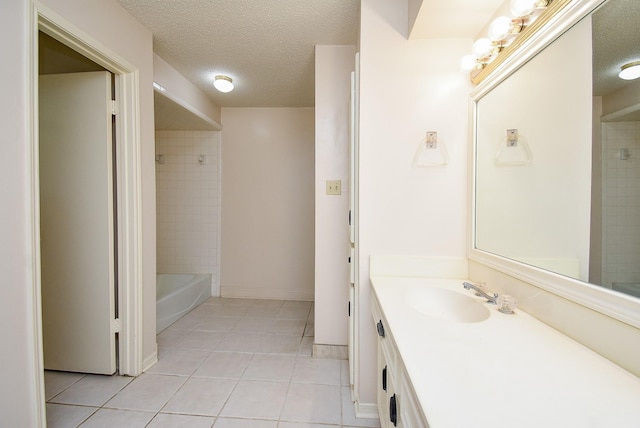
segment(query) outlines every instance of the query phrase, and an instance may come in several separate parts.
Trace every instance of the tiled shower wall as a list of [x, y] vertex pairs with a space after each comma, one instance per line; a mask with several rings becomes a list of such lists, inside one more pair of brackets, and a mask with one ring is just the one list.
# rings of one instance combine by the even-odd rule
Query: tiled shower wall
[[[610, 122], [602, 124], [602, 138], [604, 149], [603, 221], [604, 225], [603, 242], [603, 285], [611, 287], [613, 282], [632, 283], [640, 283], [640, 122]], [[628, 159], [623, 160], [624, 154], [623, 149], [627, 149]]]
[[[215, 289], [219, 279], [219, 227], [220, 223], [219, 188], [219, 164], [218, 160], [220, 133], [215, 131], [156, 131], [157, 269], [159, 273], [212, 273], [212, 283]], [[201, 164], [199, 160], [202, 155], [206, 156], [206, 163]]]

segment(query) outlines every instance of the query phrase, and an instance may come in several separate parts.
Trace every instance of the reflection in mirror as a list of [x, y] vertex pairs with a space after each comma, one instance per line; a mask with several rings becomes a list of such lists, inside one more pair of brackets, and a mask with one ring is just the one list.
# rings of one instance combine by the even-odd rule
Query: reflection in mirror
[[[640, 3], [636, 0], [611, 0], [581, 21], [476, 102], [476, 187], [475, 248], [584, 281], [640, 297], [640, 113], [640, 80], [626, 81], [617, 77], [622, 65], [640, 58]], [[504, 150], [505, 134], [513, 128], [528, 144], [532, 161], [517, 163], [500, 163], [496, 157], [500, 147]]]

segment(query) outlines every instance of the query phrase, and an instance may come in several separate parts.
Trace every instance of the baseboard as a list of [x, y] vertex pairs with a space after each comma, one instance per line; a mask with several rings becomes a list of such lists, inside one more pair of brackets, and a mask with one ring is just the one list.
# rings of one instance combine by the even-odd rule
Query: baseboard
[[141, 371], [145, 372], [153, 366], [158, 362], [158, 358], [157, 345], [155, 351], [144, 359], [143, 364], [143, 370]]
[[379, 417], [377, 406], [375, 403], [366, 403], [354, 402], [356, 418], [375, 419]]
[[315, 344], [314, 342], [312, 356], [315, 358], [337, 359], [348, 360], [348, 346], [344, 345], [331, 345]]
[[314, 301], [315, 297], [314, 291], [291, 290], [283, 289], [269, 289], [227, 286], [220, 286], [220, 295], [224, 298], [237, 298], [260, 299], [285, 300]]

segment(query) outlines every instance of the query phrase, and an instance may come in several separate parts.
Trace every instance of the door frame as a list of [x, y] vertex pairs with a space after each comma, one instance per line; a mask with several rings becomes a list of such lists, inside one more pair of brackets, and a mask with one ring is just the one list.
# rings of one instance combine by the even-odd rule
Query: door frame
[[38, 112], [38, 32], [42, 31], [100, 65], [115, 75], [117, 120], [116, 131], [116, 166], [117, 236], [117, 242], [119, 334], [118, 357], [120, 374], [138, 376], [143, 369], [142, 336], [142, 273], [141, 162], [139, 79], [139, 71], [129, 62], [83, 32], [65, 19], [37, 1], [30, 1], [29, 52], [26, 59], [29, 63], [31, 108], [28, 112], [29, 141], [27, 147], [29, 166], [29, 229], [31, 257], [31, 303], [30, 308], [32, 335], [36, 352], [33, 362], [37, 379], [35, 386], [39, 400], [35, 404], [39, 426], [46, 426], [45, 407], [43, 349], [42, 342], [39, 203]]

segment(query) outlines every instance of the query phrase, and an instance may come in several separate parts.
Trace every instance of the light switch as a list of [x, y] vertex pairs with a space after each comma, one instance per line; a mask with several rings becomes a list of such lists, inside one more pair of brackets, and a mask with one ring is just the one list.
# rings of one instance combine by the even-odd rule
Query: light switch
[[339, 180], [327, 180], [326, 183], [326, 194], [329, 195], [341, 195], [341, 181]]

